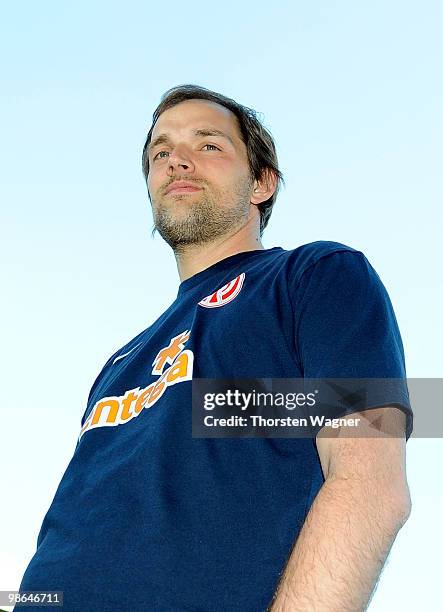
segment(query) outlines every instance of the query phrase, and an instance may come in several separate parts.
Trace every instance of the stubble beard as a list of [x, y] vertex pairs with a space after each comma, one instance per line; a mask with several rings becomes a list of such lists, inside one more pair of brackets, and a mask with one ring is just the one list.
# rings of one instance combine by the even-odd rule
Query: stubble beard
[[[174, 203], [165, 205], [161, 203], [153, 208], [154, 225], [153, 234], [156, 229], [175, 252], [181, 252], [191, 245], [195, 246], [214, 241], [218, 238], [231, 233], [243, 225], [248, 219], [250, 203], [250, 190], [253, 182], [252, 178], [239, 181], [233, 193], [225, 192], [220, 192], [213, 196], [206, 191], [196, 192], [197, 196], [189, 196], [196, 199], [192, 202], [187, 202], [188, 196], [181, 197]], [[186, 210], [176, 210], [181, 206], [186, 207]], [[171, 198], [176, 196], [165, 196]]]

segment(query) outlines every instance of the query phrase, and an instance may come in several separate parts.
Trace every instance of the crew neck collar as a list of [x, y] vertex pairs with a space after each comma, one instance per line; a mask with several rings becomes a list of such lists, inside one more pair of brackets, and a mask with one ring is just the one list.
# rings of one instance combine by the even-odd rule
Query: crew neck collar
[[282, 250], [282, 247], [273, 247], [269, 249], [259, 249], [236, 253], [215, 263], [185, 280], [180, 283], [178, 291], [177, 297], [199, 285], [219, 271], [222, 271], [229, 268], [232, 264], [255, 257], [262, 253], [268, 253], [273, 251]]

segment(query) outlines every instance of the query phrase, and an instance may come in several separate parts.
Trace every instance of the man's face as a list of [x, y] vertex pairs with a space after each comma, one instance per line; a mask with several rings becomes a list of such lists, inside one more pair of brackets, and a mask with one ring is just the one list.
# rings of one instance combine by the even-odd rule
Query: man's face
[[[153, 130], [149, 155], [148, 189], [152, 206], [155, 227], [170, 246], [176, 251], [187, 245], [197, 245], [212, 241], [218, 237], [230, 235], [246, 223], [251, 211], [250, 199], [254, 182], [249, 169], [246, 147], [242, 140], [235, 115], [221, 105], [203, 100], [187, 100], [167, 110], [161, 114]], [[174, 181], [186, 181], [200, 189], [195, 191], [164, 193]], [[197, 130], [212, 130], [221, 131], [226, 136], [198, 134]], [[161, 142], [156, 142], [160, 135], [166, 135]]]

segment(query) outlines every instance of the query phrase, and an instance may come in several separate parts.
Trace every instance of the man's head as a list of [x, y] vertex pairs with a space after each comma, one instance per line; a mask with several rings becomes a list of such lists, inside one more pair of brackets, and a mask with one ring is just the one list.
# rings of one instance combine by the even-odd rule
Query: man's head
[[[254, 111], [222, 95], [194, 85], [183, 85], [167, 91], [153, 115], [153, 120], [143, 151], [143, 172], [147, 182], [149, 198], [152, 206], [155, 228], [176, 251], [189, 244], [201, 244], [232, 233], [249, 223], [255, 223], [261, 235], [268, 222], [283, 177], [279, 169], [273, 138], [257, 119]], [[177, 181], [184, 181], [196, 187], [195, 191], [165, 193]]]

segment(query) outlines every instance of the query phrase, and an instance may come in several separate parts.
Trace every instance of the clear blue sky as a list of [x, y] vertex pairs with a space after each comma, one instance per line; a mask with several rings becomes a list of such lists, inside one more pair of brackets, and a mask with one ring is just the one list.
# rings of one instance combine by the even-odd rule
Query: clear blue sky
[[[314, 2], [83, 2], [12, 2], [2, 5], [0, 52], [2, 60], [0, 183], [3, 298], [1, 302], [2, 456], [0, 527], [0, 590], [16, 589], [35, 547], [38, 530], [73, 453], [88, 392], [99, 370], [112, 353], [155, 320], [176, 296], [178, 278], [172, 253], [158, 235], [151, 239], [152, 218], [141, 168], [141, 151], [153, 112], [165, 90], [181, 83], [196, 83], [220, 92], [258, 110], [275, 138], [286, 187], [281, 192], [263, 241], [267, 248], [278, 245], [289, 249], [317, 239], [336, 240], [362, 250], [380, 275], [390, 294], [403, 337], [409, 377], [442, 377], [441, 278], [443, 96], [441, 75], [443, 10], [440, 1], [382, 1], [362, 2], [325, 0]], [[408, 466], [414, 513], [397, 539], [370, 610], [438, 610], [442, 540], [439, 527], [443, 510], [441, 440], [408, 441]]]

